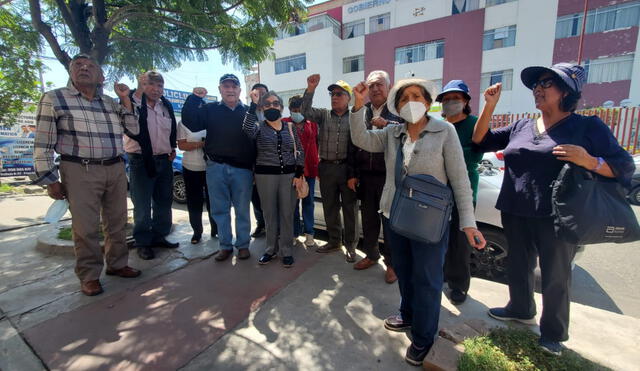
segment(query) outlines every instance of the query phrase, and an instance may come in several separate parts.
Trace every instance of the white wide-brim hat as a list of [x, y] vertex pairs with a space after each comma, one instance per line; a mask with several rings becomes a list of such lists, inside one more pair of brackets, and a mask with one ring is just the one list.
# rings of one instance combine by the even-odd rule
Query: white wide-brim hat
[[398, 92], [401, 88], [413, 85], [416, 85], [424, 87], [430, 96], [432, 102], [434, 102], [438, 94], [438, 90], [435, 84], [431, 81], [422, 79], [411, 78], [397, 81], [389, 92], [387, 100], [387, 107], [389, 112], [397, 116], [400, 116], [395, 106], [395, 99]]

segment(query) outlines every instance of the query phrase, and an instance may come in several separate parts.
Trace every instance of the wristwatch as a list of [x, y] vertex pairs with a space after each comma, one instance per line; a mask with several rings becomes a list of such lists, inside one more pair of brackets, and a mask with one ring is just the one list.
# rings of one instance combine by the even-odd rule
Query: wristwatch
[[595, 172], [596, 172], [601, 169], [601, 168], [604, 163], [604, 161], [602, 157], [598, 157], [596, 158], [598, 162], [596, 167], [591, 170]]

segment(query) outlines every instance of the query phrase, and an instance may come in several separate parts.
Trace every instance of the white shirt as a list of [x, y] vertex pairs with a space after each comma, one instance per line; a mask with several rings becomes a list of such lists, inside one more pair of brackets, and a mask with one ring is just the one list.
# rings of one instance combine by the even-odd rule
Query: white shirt
[[382, 113], [384, 106], [384, 104], [377, 108], [376, 108], [372, 105], [371, 104], [372, 114], [372, 118], [380, 117]]
[[[206, 171], [206, 163], [204, 159], [204, 153], [203, 148], [196, 149], [183, 152], [182, 162], [182, 166], [187, 169], [193, 171]], [[206, 136], [206, 130], [196, 132], [192, 132], [180, 122], [177, 132], [177, 140], [185, 140], [188, 142], [202, 142]]]
[[413, 154], [414, 149], [417, 141], [411, 141], [410, 135], [409, 137], [408, 134], [405, 142], [403, 146], [403, 163], [405, 167], [408, 167]]
[[[169, 112], [159, 99], [153, 107], [147, 105], [147, 127], [154, 156], [155, 155], [170, 154], [173, 149], [170, 143], [171, 126], [172, 122]], [[124, 148], [127, 153], [141, 153], [141, 149], [139, 144], [136, 140], [132, 139], [125, 135], [124, 138]], [[134, 95], [133, 102], [138, 108], [141, 104], [141, 100]]]

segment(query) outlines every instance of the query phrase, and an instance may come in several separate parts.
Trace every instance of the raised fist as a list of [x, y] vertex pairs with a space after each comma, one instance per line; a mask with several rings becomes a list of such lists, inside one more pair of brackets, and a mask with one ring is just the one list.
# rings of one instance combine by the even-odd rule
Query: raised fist
[[206, 88], [202, 87], [195, 87], [192, 93], [197, 96], [201, 98], [204, 98], [207, 94], [208, 92]]
[[307, 83], [308, 85], [307, 87], [309, 91], [314, 91], [317, 87], [319, 85], [320, 79], [320, 75], [318, 74], [312, 74], [314, 75], [310, 75], [307, 79]]
[[130, 89], [126, 84], [116, 82], [114, 85], [114, 91], [118, 97], [122, 100], [127, 100], [129, 99]]

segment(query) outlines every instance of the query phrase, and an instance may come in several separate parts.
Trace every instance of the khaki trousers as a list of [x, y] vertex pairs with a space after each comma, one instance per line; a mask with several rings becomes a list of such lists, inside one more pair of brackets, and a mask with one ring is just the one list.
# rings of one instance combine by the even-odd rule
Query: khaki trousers
[[[127, 220], [127, 181], [125, 171], [124, 162], [111, 165], [87, 165], [66, 161], [61, 161], [60, 166], [61, 179], [66, 191], [72, 217], [72, 228], [76, 259], [75, 271], [80, 281], [84, 282], [99, 279], [106, 258], [107, 269], [116, 270], [125, 267], [128, 262], [128, 248], [126, 244], [126, 233], [125, 228]], [[104, 260], [102, 248], [99, 243], [99, 227], [101, 214], [102, 218], [104, 237]]]

